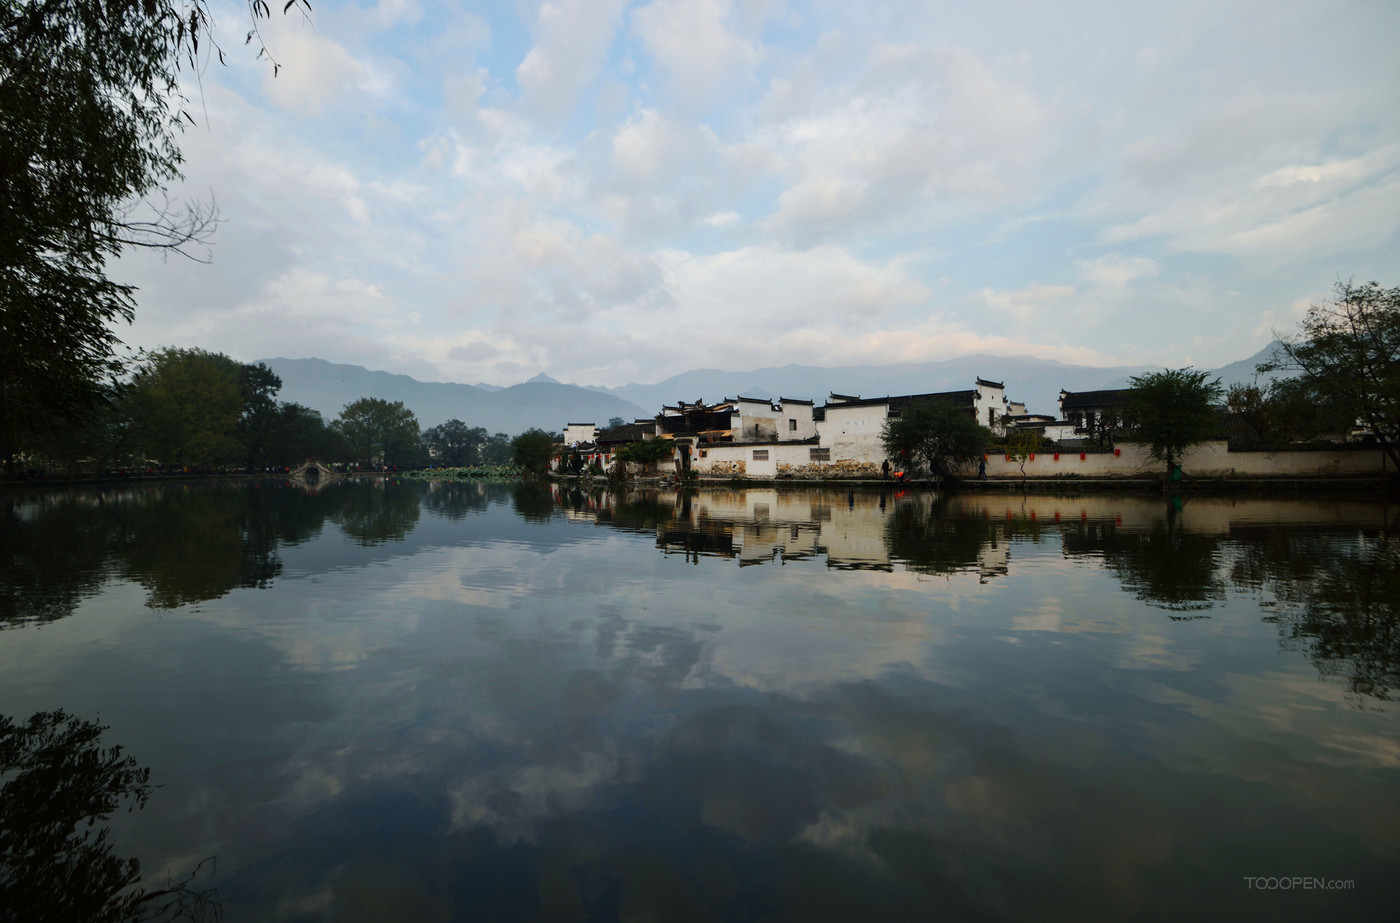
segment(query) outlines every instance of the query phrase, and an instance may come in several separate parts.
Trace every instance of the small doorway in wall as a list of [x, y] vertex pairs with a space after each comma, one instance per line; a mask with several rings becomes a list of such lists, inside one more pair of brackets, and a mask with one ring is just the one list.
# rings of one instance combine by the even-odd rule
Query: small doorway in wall
[[691, 467], [691, 447], [687, 444], [683, 444], [679, 446], [680, 456], [680, 470], [683, 472], [689, 471]]

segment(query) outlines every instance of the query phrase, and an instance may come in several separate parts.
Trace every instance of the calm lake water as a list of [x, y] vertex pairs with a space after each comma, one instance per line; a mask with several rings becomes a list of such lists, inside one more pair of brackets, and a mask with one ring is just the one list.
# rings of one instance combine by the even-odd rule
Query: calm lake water
[[269, 481], [0, 494], [0, 713], [18, 721], [55, 708], [109, 726], [101, 738], [152, 770], [148, 804], [105, 821], [113, 854], [139, 858], [146, 887], [181, 878], [210, 856], [193, 887], [215, 889], [224, 920], [780, 920], [1389, 919], [1400, 903], [1400, 511], [1374, 498], [1289, 501], [992, 495], [785, 490], [604, 494], [519, 485], [334, 480], [315, 492]]

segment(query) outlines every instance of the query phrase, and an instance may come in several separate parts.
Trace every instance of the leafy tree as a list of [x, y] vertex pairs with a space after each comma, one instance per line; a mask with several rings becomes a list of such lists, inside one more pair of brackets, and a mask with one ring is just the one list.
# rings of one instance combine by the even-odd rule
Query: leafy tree
[[504, 433], [495, 433], [483, 445], [481, 449], [481, 463], [487, 465], [503, 465], [511, 462], [513, 450], [511, 437]]
[[536, 428], [531, 428], [517, 436], [511, 443], [511, 458], [513, 462], [528, 471], [538, 474], [546, 472], [556, 450], [560, 445], [558, 435]]
[[1269, 444], [1275, 435], [1274, 419], [1269, 405], [1268, 392], [1269, 384], [1261, 388], [1257, 381], [1250, 384], [1237, 383], [1230, 386], [1226, 394], [1226, 406], [1231, 415], [1243, 428], [1248, 434], [1248, 441], [1254, 444]]
[[199, 349], [165, 348], [152, 353], [134, 379], [131, 399], [134, 421], [140, 443], [147, 455], [165, 464], [218, 465], [236, 461], [243, 450], [237, 435], [243, 411], [242, 366], [228, 356]]
[[260, 362], [256, 364], [244, 364], [240, 370], [239, 385], [242, 407], [238, 430], [249, 469], [265, 461], [265, 451], [273, 437], [278, 421], [278, 405], [276, 395], [282, 386], [282, 381], [268, 366]]
[[607, 423], [605, 429], [614, 429], [626, 425], [626, 421], [620, 416], [612, 416]]
[[887, 455], [910, 468], [925, 467], [934, 478], [952, 480], [960, 469], [973, 462], [992, 438], [992, 434], [964, 410], [948, 402], [925, 400], [907, 404], [899, 414], [886, 420], [882, 434], [882, 441]]
[[1382, 289], [1376, 281], [1360, 285], [1338, 282], [1333, 301], [1310, 307], [1296, 336], [1282, 336], [1272, 358], [1258, 367], [1260, 372], [1283, 371], [1297, 373], [1309, 390], [1348, 409], [1353, 420], [1377, 439], [1394, 465], [1400, 470], [1400, 287]]
[[667, 439], [644, 439], [634, 442], [625, 444], [616, 449], [613, 454], [615, 459], [622, 462], [631, 462], [645, 465], [648, 470], [655, 471], [658, 462], [672, 457], [674, 450], [673, 440]]
[[1257, 380], [1250, 384], [1237, 383], [1231, 386], [1226, 395], [1226, 406], [1231, 416], [1238, 424], [1237, 431], [1243, 431], [1240, 437], [1246, 444], [1258, 446], [1278, 446], [1301, 442], [1308, 442], [1348, 432], [1355, 423], [1355, 418], [1341, 402], [1318, 392], [1314, 385], [1301, 378], [1280, 378], [1260, 384]]
[[1149, 444], [1151, 458], [1166, 462], [1168, 478], [1172, 475], [1181, 456], [1189, 446], [1217, 435], [1219, 431], [1216, 408], [1224, 392], [1219, 380], [1207, 381], [1209, 372], [1187, 368], [1131, 377], [1126, 414], [1134, 437]]
[[461, 420], [453, 419], [426, 430], [422, 435], [422, 440], [436, 462], [453, 467], [460, 467], [482, 464], [482, 446], [491, 439], [487, 431], [480, 427], [469, 427]]
[[1024, 465], [1034, 454], [1040, 450], [1043, 439], [1041, 434], [1033, 430], [1017, 431], [1007, 438], [1006, 448], [1007, 454], [1018, 462], [1024, 480], [1026, 476]]
[[344, 436], [353, 457], [370, 465], [405, 465], [414, 460], [419, 446], [419, 429], [416, 417], [401, 401], [391, 402], [376, 398], [362, 398], [345, 406], [334, 426]]
[[319, 412], [296, 403], [284, 402], [278, 405], [270, 439], [263, 456], [267, 463], [294, 466], [309, 458], [338, 459], [349, 457], [349, 449], [341, 434], [326, 424]]
[[26, 456], [58, 465], [71, 476], [85, 469], [99, 474], [110, 467], [130, 460], [135, 448], [134, 430], [131, 413], [131, 386], [129, 382], [116, 382], [111, 386], [107, 396], [88, 416], [77, 420], [57, 417], [29, 437], [26, 448]]
[[[197, 68], [200, 37], [208, 34], [207, 0], [7, 0], [0, 8], [0, 305], [0, 453], [9, 472], [30, 436], [56, 419], [80, 423], [102, 406], [118, 370], [114, 324], [134, 317], [134, 287], [106, 277], [106, 262], [130, 245], [180, 250], [205, 238], [217, 221], [212, 206], [194, 204], [181, 212], [147, 204], [181, 174], [177, 132], [182, 117], [191, 122], [177, 84], [182, 67]], [[249, 0], [250, 12], [255, 22], [271, 13], [265, 0]], [[284, 9], [307, 8], [304, 0], [292, 0]]]

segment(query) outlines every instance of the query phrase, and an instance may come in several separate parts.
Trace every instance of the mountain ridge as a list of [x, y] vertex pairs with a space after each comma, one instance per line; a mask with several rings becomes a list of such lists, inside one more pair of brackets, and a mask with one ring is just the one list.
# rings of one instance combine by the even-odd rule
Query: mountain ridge
[[454, 418], [496, 432], [514, 435], [534, 426], [551, 431], [561, 429], [565, 418], [605, 421], [616, 415], [629, 419], [654, 413], [614, 395], [545, 380], [532, 381], [492, 390], [462, 383], [421, 381], [406, 375], [368, 369], [357, 365], [333, 363], [319, 358], [274, 358], [260, 360], [282, 379], [281, 399], [302, 404], [320, 412], [328, 421], [339, 415], [345, 405], [364, 396], [402, 402], [413, 411], [424, 429]]
[[[283, 379], [282, 399], [307, 405], [332, 420], [347, 403], [366, 396], [403, 401], [417, 416], [424, 429], [453, 418], [511, 436], [533, 426], [555, 432], [571, 421], [603, 424], [612, 417], [651, 418], [662, 406], [681, 400], [713, 402], [736, 396], [811, 399], [820, 404], [832, 392], [870, 397], [967, 389], [980, 377], [1004, 382], [1009, 399], [1026, 402], [1029, 412], [1055, 414], [1060, 389], [1080, 391], [1125, 387], [1132, 376], [1159, 370], [1152, 366], [1083, 366], [1038, 357], [977, 354], [950, 359], [922, 362], [827, 367], [790, 364], [747, 370], [691, 369], [652, 384], [632, 383], [615, 387], [565, 384], [543, 373], [514, 386], [421, 381], [409, 376], [315, 358], [262, 360]], [[1275, 348], [1272, 343], [1254, 355], [1210, 371], [1226, 386], [1253, 379], [1253, 368]]]

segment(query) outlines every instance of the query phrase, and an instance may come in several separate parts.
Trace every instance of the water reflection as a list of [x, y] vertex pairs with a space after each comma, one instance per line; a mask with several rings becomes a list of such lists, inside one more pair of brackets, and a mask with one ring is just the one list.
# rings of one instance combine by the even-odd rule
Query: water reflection
[[1097, 558], [1119, 578], [1124, 588], [1140, 600], [1180, 613], [1195, 612], [1199, 615], [1172, 615], [1177, 620], [1199, 617], [1225, 597], [1225, 581], [1221, 571], [1220, 541], [1215, 535], [1187, 530], [1184, 518], [1171, 499], [1167, 502], [1162, 518], [1126, 530], [1116, 521], [1086, 519], [1063, 527], [1063, 542], [1066, 555]]
[[[1400, 755], [1387, 701], [1396, 687], [1396, 560], [1382, 515], [1371, 504], [1189, 501], [1178, 511], [1150, 498], [961, 497], [821, 489], [626, 493], [471, 483], [334, 482], [313, 494], [269, 484], [120, 496], [88, 492], [25, 498], [6, 524], [6, 597], [37, 613], [37, 587], [63, 587], [57, 569], [39, 581], [27, 541], [59, 554], [61, 530], [74, 530], [67, 621], [0, 633], [0, 710], [21, 714], [58, 705], [104, 716], [167, 786], [137, 821], [114, 818], [112, 836], [151, 869], [218, 853], [226, 919], [1173, 919], [1210, 913], [1232, 919], [1384, 918], [1396, 899], [1394, 832], [1400, 822]], [[186, 525], [146, 523], [158, 510], [222, 534], [209, 548], [225, 561], [197, 580], [156, 559], [161, 541], [195, 541]], [[1251, 894], [1240, 876], [1296, 873], [1357, 880], [1349, 894]], [[152, 618], [139, 604], [159, 590], [200, 602]]]
[[1210, 618], [1233, 592], [1267, 592], [1268, 618], [1279, 623], [1287, 645], [1305, 650], [1324, 674], [1342, 676], [1356, 696], [1387, 699], [1400, 680], [1400, 557], [1386, 531], [1385, 508], [1358, 502], [1319, 501], [1153, 500], [1149, 498], [949, 496], [904, 491], [761, 490], [604, 493], [556, 487], [554, 501], [575, 516], [630, 530], [654, 531], [659, 549], [697, 562], [703, 556], [736, 559], [740, 567], [822, 558], [829, 568], [891, 572], [897, 567], [929, 576], [974, 572], [983, 584], [1011, 573], [1014, 543], [1036, 546], [1057, 542], [1067, 560], [1103, 565], [1135, 599], [1166, 611], [1173, 622]]
[[1239, 530], [1232, 535], [1239, 547], [1229, 575], [1238, 585], [1256, 587], [1272, 595], [1270, 619], [1276, 623], [1286, 647], [1304, 650], [1322, 673], [1342, 677], [1353, 695], [1385, 700], [1400, 686], [1400, 549], [1391, 533], [1340, 535], [1313, 531], [1258, 528]]
[[341, 529], [346, 536], [362, 546], [370, 546], [401, 541], [417, 526], [422, 506], [420, 491], [403, 489], [403, 484], [378, 480], [366, 481], [347, 481], [345, 488], [335, 493], [321, 495], [340, 501], [328, 510], [329, 516]]
[[279, 482], [180, 484], [5, 495], [0, 528], [0, 628], [52, 621], [67, 615], [110, 580], [132, 581], [147, 589], [147, 606], [166, 610], [219, 598], [238, 588], [267, 588], [283, 571], [282, 549], [318, 537], [328, 520], [357, 545], [372, 546], [403, 540], [414, 528], [424, 507], [452, 519], [487, 506], [482, 485], [464, 484], [438, 489], [372, 480], [335, 479], [312, 491], [293, 489]]
[[141, 888], [141, 864], [137, 858], [118, 856], [108, 823], [113, 812], [144, 809], [153, 792], [149, 771], [117, 745], [104, 747], [101, 740], [105, 726], [58, 711], [36, 713], [23, 723], [0, 714], [0, 890], [4, 919], [64, 923], [71, 921], [145, 921], [218, 918], [217, 892], [190, 888], [205, 863], [185, 880], [157, 889]]

